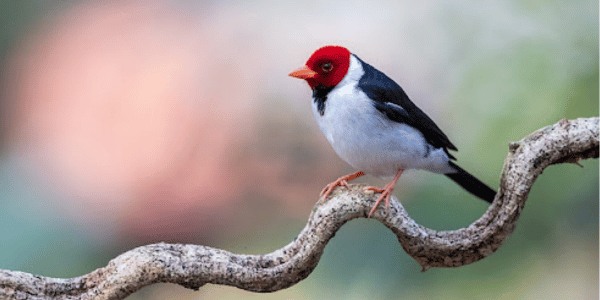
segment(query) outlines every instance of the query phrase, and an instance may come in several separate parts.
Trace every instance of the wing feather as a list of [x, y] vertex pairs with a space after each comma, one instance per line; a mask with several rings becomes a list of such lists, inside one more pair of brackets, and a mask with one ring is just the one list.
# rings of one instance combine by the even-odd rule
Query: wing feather
[[458, 150], [449, 139], [428, 115], [427, 115], [412, 102], [402, 88], [395, 82], [383, 73], [374, 68], [357, 57], [362, 64], [365, 73], [359, 81], [358, 86], [369, 98], [373, 99], [375, 108], [385, 115], [391, 120], [398, 122], [405, 123], [419, 130], [423, 135], [427, 142], [436, 148], [443, 148], [451, 159], [455, 158], [448, 153], [448, 149], [453, 150]]

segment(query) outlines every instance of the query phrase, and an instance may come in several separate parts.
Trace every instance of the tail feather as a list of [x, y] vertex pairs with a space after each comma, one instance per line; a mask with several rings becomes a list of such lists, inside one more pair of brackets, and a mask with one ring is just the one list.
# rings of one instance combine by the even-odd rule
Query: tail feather
[[454, 173], [450, 173], [444, 174], [448, 177], [469, 192], [487, 202], [492, 203], [495, 197], [496, 192], [484, 183], [457, 165], [450, 161], [449, 164], [458, 172]]

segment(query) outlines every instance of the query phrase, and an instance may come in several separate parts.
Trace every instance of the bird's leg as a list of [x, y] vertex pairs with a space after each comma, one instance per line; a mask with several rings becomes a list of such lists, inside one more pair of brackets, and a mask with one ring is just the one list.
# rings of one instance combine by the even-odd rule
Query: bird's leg
[[368, 217], [370, 218], [373, 213], [376, 209], [382, 200], [384, 200], [386, 205], [386, 209], [389, 208], [389, 200], [396, 184], [402, 174], [404, 170], [403, 169], [399, 169], [396, 174], [392, 181], [385, 185], [383, 189], [373, 186], [368, 186], [364, 188], [364, 190], [373, 191], [377, 193], [381, 193], [381, 194], [376, 201], [375, 204], [369, 212]]
[[323, 199], [326, 200], [327, 198], [333, 191], [337, 186], [343, 186], [347, 187], [349, 181], [353, 180], [366, 174], [362, 171], [357, 171], [357, 172], [340, 177], [323, 188], [320, 194]]

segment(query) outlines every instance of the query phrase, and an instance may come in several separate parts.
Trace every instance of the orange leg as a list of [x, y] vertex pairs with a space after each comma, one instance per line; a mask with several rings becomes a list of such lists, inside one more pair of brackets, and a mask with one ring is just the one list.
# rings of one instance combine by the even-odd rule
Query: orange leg
[[385, 185], [383, 189], [377, 187], [371, 186], [365, 187], [365, 190], [373, 191], [377, 193], [381, 193], [375, 204], [369, 212], [368, 217], [370, 218], [371, 216], [379, 205], [382, 200], [384, 200], [387, 208], [389, 208], [389, 200], [391, 196], [394, 189], [395, 185], [404, 171], [403, 169], [399, 169], [396, 174], [392, 181]]
[[347, 187], [349, 181], [353, 180], [366, 174], [362, 171], [357, 171], [357, 172], [340, 177], [323, 188], [320, 194], [323, 199], [326, 200], [327, 198], [333, 191], [337, 186], [342, 186]]

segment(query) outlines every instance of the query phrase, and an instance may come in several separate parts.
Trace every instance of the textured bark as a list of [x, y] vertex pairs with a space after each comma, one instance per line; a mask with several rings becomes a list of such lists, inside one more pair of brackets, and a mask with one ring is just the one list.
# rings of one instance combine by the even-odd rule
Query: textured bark
[[[289, 287], [307, 277], [316, 266], [327, 243], [341, 226], [354, 218], [365, 217], [373, 204], [377, 195], [362, 193], [363, 185], [350, 185], [350, 188], [338, 188], [327, 202], [316, 204], [304, 229], [290, 244], [274, 252], [262, 255], [244, 255], [204, 246], [160, 243], [135, 248], [111, 260], [107, 266], [80, 277], [66, 279], [50, 278], [17, 271], [0, 270], [0, 299], [121, 299], [147, 285], [159, 282], [172, 282], [195, 290], [207, 283], [228, 285], [255, 292], [271, 292]], [[437, 231], [426, 228], [413, 221], [396, 198], [391, 201], [389, 209], [380, 208], [372, 215], [396, 234], [404, 250], [418, 262], [425, 270], [432, 267], [457, 267], [477, 261], [493, 253], [512, 232], [525, 203], [529, 191], [537, 176], [550, 164], [567, 162], [576, 163], [581, 159], [598, 158], [599, 134], [599, 118], [564, 120], [535, 132], [518, 142], [511, 143], [501, 176], [499, 190], [493, 203], [482, 217], [467, 227], [452, 231]]]

